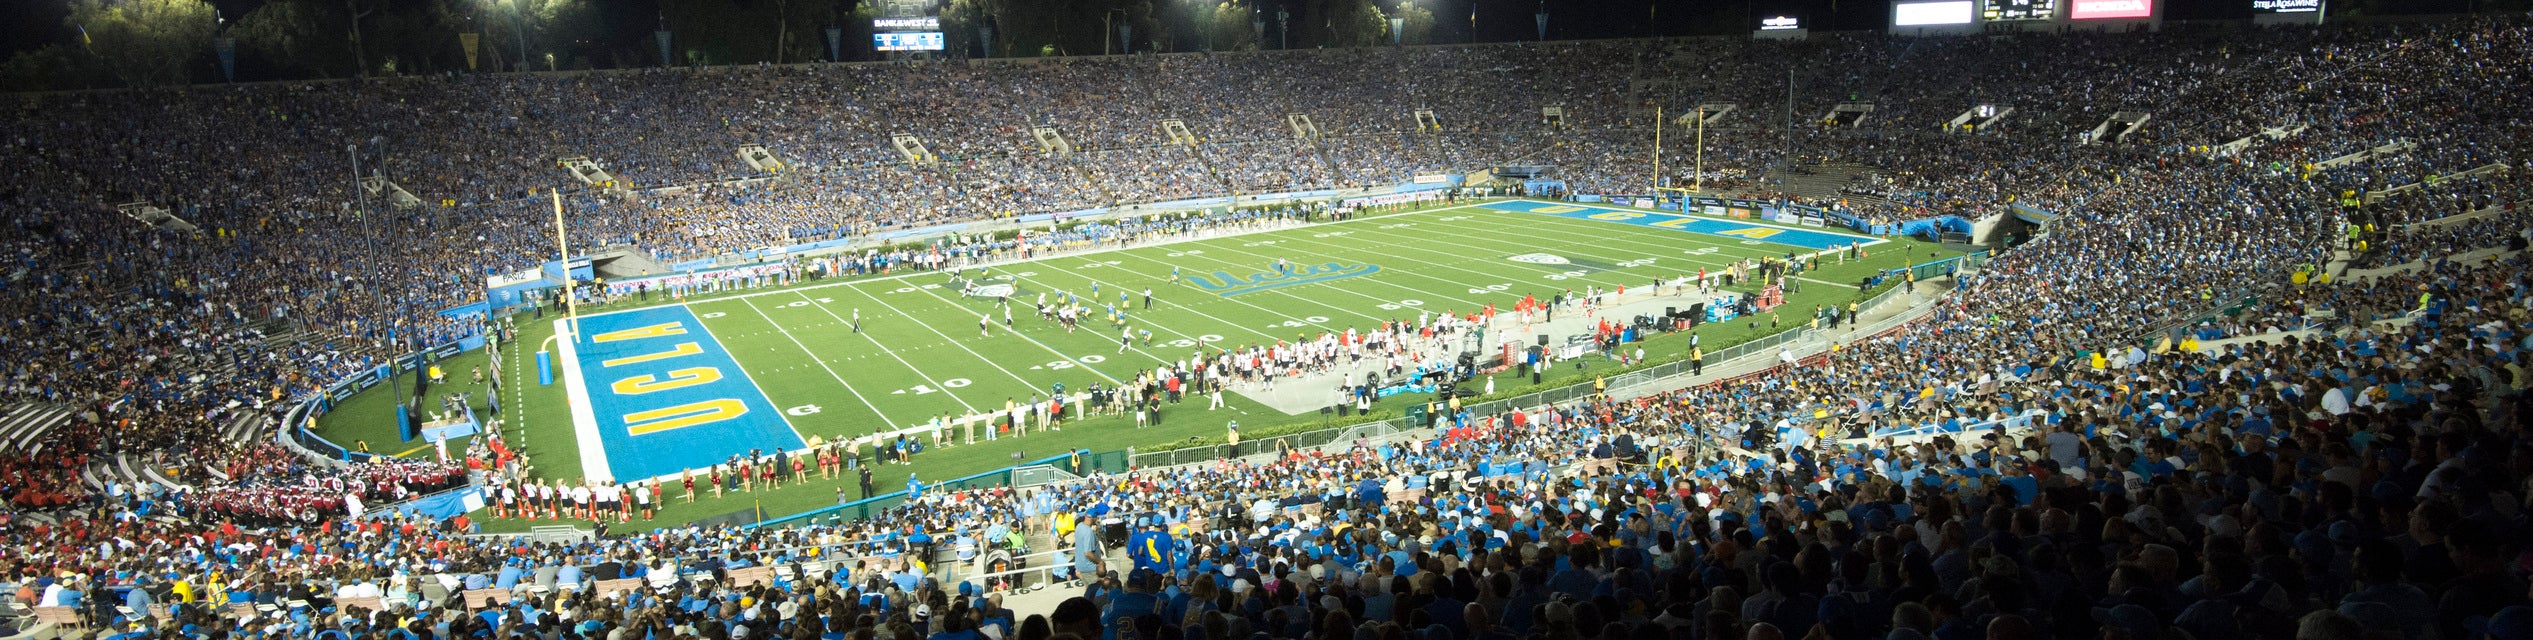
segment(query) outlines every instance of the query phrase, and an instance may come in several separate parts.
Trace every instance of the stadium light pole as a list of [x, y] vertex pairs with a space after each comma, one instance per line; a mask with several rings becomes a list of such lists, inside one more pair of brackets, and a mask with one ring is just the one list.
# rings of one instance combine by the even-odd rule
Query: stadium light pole
[[1277, 13], [1279, 28], [1279, 50], [1290, 50], [1289, 35], [1290, 14], [1288, 10], [1280, 7]]
[[524, 42], [525, 27], [524, 29], [525, 0], [513, 0], [514, 14], [514, 33], [519, 53], [519, 70], [523, 72], [533, 71], [529, 64], [528, 52]]
[[1125, 14], [1123, 9], [1109, 9], [1103, 16], [1103, 56], [1114, 55], [1117, 48], [1131, 49], [1131, 42], [1123, 42], [1124, 38], [1120, 37], [1115, 30], [1113, 16]]
[[1652, 186], [1659, 197], [1659, 192], [1665, 185], [1662, 179], [1662, 162], [1661, 158], [1662, 138], [1663, 131], [1667, 125], [1664, 118], [1661, 104], [1657, 104], [1653, 121], [1654, 131], [1653, 152], [1652, 156], [1653, 174]]
[[[356, 201], [355, 217], [362, 223], [366, 247], [373, 256], [384, 256], [379, 247], [377, 226], [371, 217], [364, 187], [361, 183], [360, 158], [360, 145], [355, 142], [346, 144], [347, 155], [350, 161], [350, 169]], [[395, 403], [393, 414], [399, 434], [404, 433], [409, 423], [410, 401], [401, 394], [400, 372], [395, 371], [393, 366], [400, 358], [401, 344], [397, 341], [394, 331], [394, 325], [390, 324], [389, 374], [387, 378], [391, 386], [391, 398]], [[383, 138], [371, 137], [370, 143], [374, 151], [383, 147]]]
[[1786, 85], [1787, 97], [1783, 129], [1781, 133], [1781, 162], [1783, 167], [1791, 169], [1795, 162], [1791, 149], [1791, 138], [1792, 122], [1794, 111], [1796, 68], [1790, 64], [1788, 70]]

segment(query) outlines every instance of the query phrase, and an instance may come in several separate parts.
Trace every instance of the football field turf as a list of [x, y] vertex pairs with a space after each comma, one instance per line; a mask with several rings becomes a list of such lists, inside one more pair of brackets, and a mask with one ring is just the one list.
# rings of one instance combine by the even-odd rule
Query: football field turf
[[[1787, 311], [1793, 324], [1815, 304], [1841, 304], [1858, 296], [1858, 279], [1909, 262], [1893, 241], [1817, 228], [1555, 202], [1505, 200], [987, 266], [986, 282], [1011, 287], [1011, 328], [991, 299], [966, 297], [941, 271], [819, 281], [628, 308], [583, 310], [579, 342], [545, 341], [557, 319], [519, 320], [523, 340], [503, 352], [511, 424], [536, 455], [540, 476], [635, 480], [699, 469], [752, 450], [798, 449], [804, 442], [916, 427], [936, 417], [991, 413], [1047, 394], [1055, 383], [1076, 394], [1096, 382], [1107, 387], [1203, 350], [1299, 340], [1426, 313], [1472, 313], [1492, 303], [1504, 314], [1526, 294], [1546, 299], [1562, 290], [1638, 288], [1752, 257], [1780, 257], [1863, 241], [1873, 259], [1842, 264], [1826, 257]], [[1024, 444], [1033, 460], [1076, 447], [1107, 451], [1219, 435], [1230, 418], [1257, 436], [1325, 420], [1314, 412], [1291, 416], [1233, 391], [1224, 412], [1204, 412], [1202, 400], [1163, 410], [1161, 424], [1144, 431], [1116, 416], [1069, 423], [1063, 434], [1031, 434]], [[992, 445], [925, 453], [912, 468], [929, 481], [1006, 466], [1024, 443], [1008, 438]], [[761, 497], [768, 516], [832, 504], [835, 481]], [[1037, 318], [1035, 303], [1042, 292], [1052, 302], [1074, 295], [1089, 309], [1076, 332]], [[1728, 323], [1704, 330], [1711, 351], [1767, 332]], [[547, 343], [559, 374], [552, 387], [535, 386], [534, 350]], [[1123, 350], [1105, 311], [1114, 303], [1137, 338]], [[673, 508], [681, 520], [749, 506]], [[1375, 405], [1388, 416], [1427, 394], [1411, 394]], [[1678, 356], [1662, 336], [1647, 349], [1658, 361]], [[1616, 365], [1592, 359], [1582, 375], [1617, 370]], [[1522, 380], [1499, 390], [1504, 397], [1532, 390]], [[883, 492], [903, 485], [903, 479], [882, 473]]]
[[[561, 359], [587, 401], [574, 402], [584, 470], [591, 476], [635, 479], [675, 474], [752, 450], [798, 449], [813, 436], [831, 440], [992, 413], [1049, 394], [1056, 383], [1076, 393], [1095, 383], [1111, 386], [1205, 348], [1296, 341], [1430, 312], [1472, 313], [1492, 303], [1505, 311], [1526, 294], [1545, 300], [1562, 289], [1641, 287], [1749, 256], [1778, 256], [1871, 239], [1816, 230], [1553, 203], [1512, 201], [989, 267], [983, 281], [1010, 286], [1010, 326], [992, 297], [963, 295], [946, 273], [926, 272], [866, 281], [804, 285], [681, 304], [583, 316], [583, 340], [564, 347]], [[1077, 297], [1092, 311], [1074, 332], [1038, 318], [1034, 306], [1042, 293], [1052, 302]], [[1120, 331], [1134, 331], [1134, 340], [1120, 347]]]

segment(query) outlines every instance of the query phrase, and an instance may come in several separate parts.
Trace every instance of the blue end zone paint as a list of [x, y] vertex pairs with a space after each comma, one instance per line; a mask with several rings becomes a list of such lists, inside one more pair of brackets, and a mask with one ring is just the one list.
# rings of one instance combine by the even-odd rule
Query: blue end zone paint
[[[612, 476], [622, 482], [675, 474], [690, 468], [701, 469], [752, 449], [796, 451], [804, 446], [802, 439], [692, 311], [679, 305], [580, 318], [581, 337], [574, 353]], [[736, 400], [745, 412], [724, 420], [638, 435], [632, 433], [628, 415], [714, 400]], [[685, 387], [637, 394], [618, 393], [615, 383], [647, 374], [655, 381], [672, 379], [671, 371], [711, 368], [721, 374], [718, 380]], [[594, 338], [607, 333], [671, 323], [685, 330], [683, 334], [598, 342]], [[683, 343], [696, 343], [702, 352], [606, 367], [607, 360], [675, 351]]]
[[[1697, 233], [1727, 239], [1786, 245], [1817, 250], [1829, 250], [1860, 242], [1868, 246], [1884, 242], [1875, 238], [1762, 223], [1715, 219], [1676, 213], [1613, 208], [1569, 203], [1516, 200], [1483, 204], [1481, 208], [1499, 211], [1541, 214], [1567, 218], [1619, 223]], [[1758, 235], [1765, 232], [1764, 238], [1742, 234]]]

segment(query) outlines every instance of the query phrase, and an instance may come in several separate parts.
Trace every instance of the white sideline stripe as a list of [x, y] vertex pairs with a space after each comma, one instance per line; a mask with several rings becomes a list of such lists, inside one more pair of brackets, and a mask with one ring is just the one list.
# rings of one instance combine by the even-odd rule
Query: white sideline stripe
[[[882, 353], [887, 355], [896, 360], [930, 384], [938, 388], [942, 388], [945, 394], [971, 411], [977, 410], [974, 405], [958, 397], [956, 393], [911, 364], [868, 333], [859, 330], [852, 333], [863, 337]], [[849, 323], [850, 321], [838, 315], [830, 308], [814, 299], [808, 297], [805, 292], [793, 291], [811, 306], [816, 307], [840, 323]], [[848, 383], [845, 388], [859, 399], [864, 397]], [[818, 357], [813, 352], [810, 356], [814, 359]], [[865, 399], [866, 406], [872, 404]]]
[[559, 382], [565, 387], [579, 453], [582, 477], [597, 481], [613, 481], [614, 477], [602, 442], [599, 428], [576, 356], [577, 337], [570, 334], [567, 319], [559, 318], [554, 321], [556, 336], [570, 338], [557, 341], [561, 344], [557, 364], [561, 374]]
[[[526, 414], [526, 390], [523, 383], [524, 369], [527, 365], [520, 364], [520, 357], [527, 353], [524, 345], [503, 341], [500, 345], [512, 347], [508, 365], [503, 365], [503, 371], [507, 372], [511, 379], [508, 387], [514, 396], [514, 400], [507, 415], [495, 418], [502, 421], [506, 434], [512, 418], [516, 418], [517, 427], [524, 432], [528, 425]], [[494, 358], [502, 358], [502, 354], [495, 352]], [[554, 336], [548, 336], [548, 343], [553, 341]]]

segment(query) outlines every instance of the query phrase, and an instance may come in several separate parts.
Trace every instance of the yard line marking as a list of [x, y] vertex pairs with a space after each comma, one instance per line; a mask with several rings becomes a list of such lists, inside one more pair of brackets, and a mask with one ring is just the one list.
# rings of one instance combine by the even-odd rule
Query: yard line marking
[[[1037, 384], [1002, 366], [997, 362], [969, 348], [958, 340], [925, 323], [916, 322], [921, 326], [944, 338], [949, 344], [962, 350], [1020, 382], [1027, 388], [1037, 389]], [[1018, 331], [1007, 328], [1005, 333], [1018, 336], [1061, 358], [1076, 362], [1078, 366], [1116, 384], [1122, 384], [1119, 380], [1046, 345]], [[921, 291], [954, 307], [990, 321], [990, 317], [964, 308], [928, 289], [916, 287]], [[894, 305], [858, 287], [846, 287], [899, 313], [905, 313]]]
[[[676, 306], [682, 308], [688, 316], [695, 319], [703, 339], [711, 341], [714, 348], [719, 350], [738, 366], [740, 377], [768, 406], [780, 412], [782, 407], [771, 399], [762, 386], [755, 383], [746, 365], [737, 362], [736, 352], [732, 350], [706, 327], [700, 325], [703, 321], [700, 314], [694, 313], [692, 307], [680, 302]], [[794, 436], [804, 443], [810, 439], [785, 415], [778, 415], [785, 427], [793, 432]], [[812, 359], [816, 358], [813, 352]]]
[[[1490, 278], [1503, 277], [1499, 274], [1408, 257], [1402, 253], [1393, 252], [1391, 256], [1439, 269], [1454, 270]], [[1484, 284], [1472, 284], [1453, 280], [1430, 274], [1415, 274], [1464, 289], [1483, 288]], [[1491, 303], [1484, 301], [1458, 297], [1465, 294], [1424, 291], [1425, 296], [1449, 295], [1461, 301], [1481, 306]], [[1399, 244], [1366, 239], [1365, 243], [1400, 249], [1409, 249], [1421, 252], [1432, 252], [1431, 250]], [[1473, 246], [1428, 238], [1430, 242], [1461, 247], [1473, 250], [1492, 251], [1496, 249]], [[1587, 276], [1568, 279], [1596, 284], [1619, 286], [1619, 283], [1606, 282]], [[1507, 291], [1501, 292], [1512, 299], [1519, 300], [1522, 296]], [[1545, 270], [1544, 266], [1532, 265]]]
[[[1454, 263], [1431, 263], [1431, 261], [1421, 261], [1401, 255], [1407, 261], [1414, 261], [1438, 268], [1451, 268], [1451, 271], [1462, 271], [1492, 278], [1497, 278], [1497, 273], [1489, 273], [1459, 266], [1454, 266]], [[1492, 245], [1467, 245], [1467, 243], [1451, 243], [1451, 240], [1443, 240], [1427, 234], [1425, 239], [1437, 245], [1456, 245], [1456, 248], [1467, 248], [1467, 250], [1502, 250], [1502, 248], [1492, 248]], [[1431, 250], [1431, 248], [1418, 248], [1418, 245], [1401, 245], [1401, 243], [1386, 243], [1386, 240], [1365, 240], [1365, 243], [1373, 243], [1373, 245], [1386, 245], [1386, 248], [1403, 248], [1403, 250], [1418, 250], [1418, 253], [1439, 253], [1439, 250]], [[1594, 278], [1587, 273], [1579, 278], [1568, 278], [1568, 281], [1586, 281], [1586, 283], [1601, 283], [1601, 286], [1626, 286], [1626, 283], [1614, 283], [1614, 281], [1601, 281], [1601, 278]], [[1455, 283], [1463, 288], [1479, 288], [1479, 286], [1469, 286], [1469, 283]], [[1502, 228], [1493, 228], [1490, 224], [1488, 230], [1499, 230], [1502, 234]], [[1304, 240], [1304, 243], [1317, 243], [1317, 240]], [[1520, 250], [1523, 245], [1516, 245], [1512, 250]], [[1436, 278], [1436, 281], [1444, 281], [1452, 283], [1444, 278]], [[1593, 255], [1593, 258], [1603, 258], [1603, 255]], [[1466, 234], [1461, 238], [1467, 238]]]
[[[785, 337], [797, 346], [850, 393], [865, 404], [875, 415], [886, 421], [893, 422], [888, 413], [881, 410], [860, 393], [831, 368], [813, 351], [751, 301], [741, 300], [744, 304], [756, 312]], [[743, 372], [746, 368], [743, 364], [741, 368]], [[784, 422], [789, 423], [788, 415]], [[732, 359], [737, 360], [734, 353]], [[725, 353], [729, 350], [724, 348]]]
[[[1808, 253], [1796, 252], [1797, 258], [1806, 259], [1823, 256], [1833, 256], [1845, 250], [1834, 248], [1814, 251]], [[1716, 244], [1719, 248], [1717, 253], [1751, 251], [1749, 247], [1745, 245], [1723, 244]], [[1578, 220], [1551, 217], [1550, 220], [1571, 225], [1588, 225], [1589, 223]], [[1671, 249], [1673, 247], [1662, 247], [1658, 244], [1630, 238], [1620, 241], [1659, 247], [1665, 250]], [[1747, 256], [1757, 258], [1779, 258], [1779, 252], [1768, 251], [1757, 255]], [[1852, 285], [1809, 278], [1801, 278], [1810, 281], [1844, 287]], [[1799, 250], [1804, 250], [1809, 248], [1793, 245], [1775, 245], [1782, 247], [1788, 247]], [[1890, 242], [1885, 240], [1864, 244], [1868, 247]], [[1692, 259], [1688, 262], [1704, 262]], [[1720, 267], [1725, 265], [1715, 265]]]
[[[1204, 312], [1188, 305], [1179, 303], [1169, 299], [1156, 297], [1158, 303], [1186, 310], [1216, 321], [1228, 326], [1234, 326], [1270, 339], [1276, 339], [1275, 335], [1264, 332], [1240, 323], [1232, 322]], [[1099, 279], [1072, 268], [1050, 264], [1051, 267], [1096, 283]], [[1194, 336], [1173, 331], [1182, 337], [1193, 339]], [[1031, 280], [1032, 278], [1018, 276], [1015, 272], [1013, 277], [1024, 280]], [[1259, 310], [1274, 313], [1269, 309], [1248, 305]], [[1221, 299], [1237, 303], [1242, 301], [1228, 298]], [[1061, 288], [1050, 287], [1054, 291], [1061, 291]], [[1174, 266], [1166, 263], [1159, 263], [1165, 266]], [[1124, 283], [1110, 282], [1116, 284], [1123, 286]], [[1043, 284], [1044, 280], [1035, 280]]]
[[[1710, 219], [1742, 224], [1849, 237], [1862, 241], [1861, 246], [1870, 247], [1888, 244], [1895, 241], [1850, 232], [1821, 229], [1808, 229], [1734, 219], [1730, 220], [1683, 214], [1677, 212], [1634, 209], [1632, 210], [1677, 218]], [[1699, 244], [1717, 247], [1717, 253], [1734, 255], [1749, 258], [1776, 258], [1785, 252], [1758, 249], [1751, 245], [1700, 238]], [[1839, 247], [1815, 250], [1809, 247], [1764, 241], [1759, 242], [1795, 250], [1795, 255], [1804, 258], [1833, 255], [1846, 250]], [[1587, 233], [1581, 229], [1594, 224], [1586, 220], [1556, 216], [1540, 216], [1561, 228], [1576, 228], [1575, 233]], [[1655, 248], [1663, 252], [1676, 248], [1641, 239], [1647, 236], [1629, 235], [1608, 238], [1622, 242]], [[1489, 210], [1506, 213], [1526, 213], [1497, 209]], [[1482, 220], [1486, 217], [1473, 217], [1473, 220]], [[1691, 258], [1690, 262], [1705, 263]]]
[[[1306, 304], [1364, 318], [1376, 324], [1385, 321], [1381, 318], [1355, 311], [1349, 308], [1297, 296], [1288, 292], [1272, 291]], [[1244, 237], [1251, 234], [1232, 235], [1189, 242], [1206, 248], [1230, 251], [1239, 251], [1234, 248], [1209, 244], [1216, 241]], [[1235, 298], [1223, 297], [1218, 299], [1249, 307], [1272, 314], [1283, 316], [1288, 314]], [[1134, 259], [1176, 269], [1183, 265], [1151, 257], [1128, 255], [1120, 257]], [[1209, 254], [1197, 254], [1195, 257], [1238, 267], [1240, 263], [1213, 257]], [[1056, 268], [1080, 275], [1097, 283], [1098, 279], [1073, 269], [1059, 265], [1050, 265]], [[1323, 323], [1308, 323], [1325, 330], [1336, 331], [1342, 330]], [[1258, 332], [1271, 339], [1282, 339], [1274, 334]], [[1293, 227], [1286, 230], [1298, 230], [1314, 227]], [[1297, 320], [1303, 316], [1287, 316]], [[1256, 332], [1255, 328], [1248, 328], [1251, 332]]]
[[[1369, 281], [1417, 295], [1419, 299], [1425, 298], [1457, 295], [1424, 290], [1401, 283], [1383, 281], [1374, 276]], [[1385, 299], [1355, 290], [1351, 288], [1330, 286], [1328, 289], [1349, 294], [1383, 303], [1394, 303], [1395, 300]], [[1226, 247], [1224, 250], [1255, 256], [1263, 260], [1273, 261], [1274, 257], [1237, 248]], [[1344, 246], [1328, 242], [1305, 239], [1294, 239], [1294, 242], [1302, 242], [1342, 248]], [[1481, 306], [1486, 303], [1452, 296], [1450, 299]], [[1449, 283], [1452, 281], [1425, 274], [1409, 274]], [[1327, 285], [1335, 285], [1335, 280], [1298, 286]], [[1410, 261], [1438, 267], [1432, 263], [1419, 260], [1409, 259]], [[1275, 293], [1285, 293], [1279, 289], [1269, 291]]]
[[[1364, 318], [1375, 323], [1382, 322], [1381, 318], [1355, 311], [1349, 308], [1303, 297], [1281, 290], [1269, 290], [1273, 293], [1310, 305]], [[1256, 309], [1267, 313], [1299, 319], [1288, 314], [1237, 298], [1217, 296], [1220, 300]], [[1140, 257], [1136, 259], [1176, 269], [1184, 266], [1155, 258]], [[1232, 266], [1241, 266], [1241, 263], [1213, 257], [1209, 254], [1204, 254], [1197, 257]], [[1321, 323], [1307, 323], [1326, 330], [1339, 331], [1337, 328]], [[1213, 247], [1220, 250], [1239, 251], [1228, 247]], [[1280, 339], [1272, 334], [1264, 334], [1268, 337]], [[1198, 291], [1190, 287], [1186, 291]]]
[[[1376, 323], [1385, 321], [1381, 318], [1359, 312], [1349, 308], [1301, 297], [1295, 294], [1278, 289], [1267, 291], [1293, 299], [1365, 318]], [[1331, 286], [1324, 289], [1365, 298], [1385, 304], [1396, 301], [1382, 298], [1344, 287], [1335, 287]], [[1217, 246], [1212, 248], [1230, 252], [1244, 254], [1272, 262], [1275, 257], [1231, 246]], [[1429, 297], [1435, 294], [1397, 283], [1379, 281], [1376, 277], [1373, 281], [1382, 285], [1405, 290], [1420, 297]], [[1204, 254], [1199, 257], [1234, 266], [1241, 266], [1240, 263], [1214, 257], [1210, 254]], [[1300, 285], [1305, 287], [1335, 284], [1333, 281]], [[1178, 266], [1165, 262], [1151, 260], [1167, 266]], [[1306, 242], [1309, 240], [1296, 238], [1294, 242]], [[1321, 324], [1322, 328], [1331, 328]], [[1229, 301], [1233, 298], [1223, 298]], [[1249, 303], [1235, 300], [1244, 304]]]
[[[883, 353], [898, 361], [926, 381], [928, 385], [943, 389], [944, 394], [971, 411], [976, 411], [975, 406], [958, 397], [956, 393], [890, 350], [868, 333], [857, 331], [853, 334], [864, 337]], [[844, 318], [836, 314], [832, 309], [810, 297], [804, 292], [795, 291], [802, 299], [810, 302], [812, 306], [835, 318], [839, 323], [846, 322]]]
[[[1224, 324], [1234, 326], [1239, 326], [1246, 330], [1274, 340], [1275, 336], [1256, 329], [1230, 322], [1184, 305], [1173, 303], [1168, 300], [1156, 298], [1156, 302], [1165, 305], [1178, 307]], [[1178, 331], [1160, 323], [1154, 322], [1146, 325], [1192, 341], [1202, 343], [1198, 336]], [[1129, 349], [1157, 359], [1163, 361], [1171, 361], [1171, 358], [1161, 357], [1146, 350], [1142, 347], [1130, 345]], [[1031, 281], [1045, 283], [1032, 277], [1020, 276], [1016, 273], [1010, 273], [1016, 281]], [[1071, 273], [1081, 275], [1078, 271], [1057, 267]], [[1082, 277], [1090, 279], [1087, 275]], [[1207, 345], [1219, 347], [1219, 345]]]

